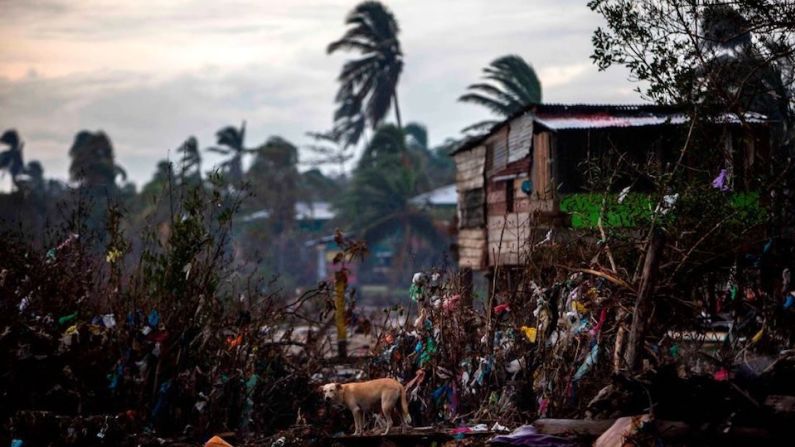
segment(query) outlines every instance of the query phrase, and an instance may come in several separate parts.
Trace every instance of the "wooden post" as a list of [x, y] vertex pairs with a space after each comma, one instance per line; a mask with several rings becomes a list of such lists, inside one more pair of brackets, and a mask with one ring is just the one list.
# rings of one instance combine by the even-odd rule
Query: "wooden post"
[[339, 358], [347, 358], [347, 329], [345, 315], [345, 291], [347, 287], [347, 273], [344, 268], [335, 273], [335, 318], [337, 333], [338, 354]]
[[644, 264], [631, 324], [627, 346], [624, 357], [625, 365], [630, 371], [636, 370], [639, 361], [649, 317], [652, 296], [659, 263], [660, 254], [664, 245], [665, 238], [661, 230], [654, 228], [651, 232], [651, 236], [645, 257]]

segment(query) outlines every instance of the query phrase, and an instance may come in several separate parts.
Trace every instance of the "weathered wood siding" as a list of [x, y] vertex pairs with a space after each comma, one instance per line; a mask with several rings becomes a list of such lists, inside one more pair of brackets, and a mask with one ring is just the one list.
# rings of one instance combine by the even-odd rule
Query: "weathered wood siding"
[[489, 176], [505, 167], [508, 162], [508, 126], [504, 126], [486, 140], [486, 146], [489, 152], [487, 159], [488, 163], [487, 172]]
[[486, 254], [486, 233], [485, 228], [474, 228], [470, 229], [460, 229], [458, 234], [459, 268], [471, 268], [474, 270], [481, 270], [485, 268]]
[[554, 211], [556, 194], [556, 184], [554, 175], [555, 169], [555, 148], [553, 135], [549, 132], [539, 132], [534, 137], [534, 142], [533, 159], [531, 177], [533, 184], [533, 191], [530, 197], [536, 201], [540, 201], [545, 203], [537, 205], [538, 210], [548, 212]]
[[488, 219], [488, 243], [489, 265], [516, 265], [521, 263], [529, 248], [530, 225], [531, 214], [526, 212], [519, 212], [500, 215], [490, 215]]
[[458, 239], [459, 253], [459, 268], [467, 267], [477, 270], [484, 269], [486, 262], [485, 195], [484, 181], [486, 165], [486, 147], [483, 145], [454, 155], [456, 166], [456, 183], [459, 225]]
[[526, 114], [511, 121], [509, 128], [508, 149], [509, 153], [508, 158], [508, 164], [517, 161], [529, 155], [533, 137], [533, 118], [531, 114]]

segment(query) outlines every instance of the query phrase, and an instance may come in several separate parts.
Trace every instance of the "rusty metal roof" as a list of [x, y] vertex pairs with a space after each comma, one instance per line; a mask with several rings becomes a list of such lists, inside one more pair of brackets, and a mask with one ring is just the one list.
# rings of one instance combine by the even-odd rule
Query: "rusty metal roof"
[[[683, 108], [674, 106], [619, 104], [542, 104], [528, 106], [494, 126], [486, 133], [470, 138], [451, 152], [451, 155], [474, 148], [485, 140], [496, 131], [514, 119], [526, 113], [534, 113], [534, 123], [551, 130], [588, 129], [669, 125], [680, 125], [689, 121], [689, 117], [685, 114]], [[747, 112], [744, 117], [745, 122], [758, 124], [768, 122], [767, 117], [761, 114], [753, 112]], [[738, 124], [740, 121], [736, 115], [727, 113], [716, 121], [731, 124]]]

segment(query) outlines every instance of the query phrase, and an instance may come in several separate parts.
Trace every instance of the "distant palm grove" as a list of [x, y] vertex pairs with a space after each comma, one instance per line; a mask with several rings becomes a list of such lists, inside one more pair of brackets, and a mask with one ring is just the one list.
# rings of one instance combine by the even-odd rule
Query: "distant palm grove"
[[[484, 107], [493, 117], [468, 126], [461, 135], [448, 136], [439, 146], [429, 146], [429, 129], [401, 114], [399, 87], [402, 73], [412, 68], [404, 62], [398, 18], [379, 1], [365, 1], [354, 7], [345, 18], [340, 37], [327, 45], [326, 52], [348, 55], [339, 72], [334, 112], [327, 130], [305, 130], [315, 143], [301, 148], [277, 134], [264, 141], [249, 141], [245, 121], [218, 127], [215, 141], [201, 142], [189, 135], [179, 147], [161, 149], [171, 156], [157, 163], [151, 179], [140, 187], [128, 181], [124, 167], [117, 164], [112, 137], [101, 130], [78, 130], [70, 147], [65, 141], [64, 154], [70, 158], [68, 183], [46, 178], [41, 164], [26, 157], [24, 135], [7, 122], [0, 141], [0, 171], [11, 180], [11, 189], [0, 194], [0, 215], [3, 231], [17, 234], [44, 249], [54, 245], [62, 231], [73, 232], [100, 253], [113, 243], [107, 226], [115, 221], [113, 216], [123, 216], [117, 230], [138, 241], [125, 248], [130, 260], [139, 258], [146, 236], [163, 242], [179, 222], [174, 203], [199, 192], [223, 191], [216, 199], [219, 203], [239, 202], [232, 239], [226, 246], [232, 259], [245, 270], [272, 276], [285, 290], [313, 286], [324, 272], [318, 270], [318, 246], [338, 229], [368, 243], [370, 253], [359, 271], [359, 282], [406, 286], [411, 270], [446, 262], [451, 241], [449, 230], [455, 223], [455, 206], [437, 206], [413, 198], [454, 183], [454, 167], [448, 153], [463, 140], [542, 98], [540, 82], [532, 67], [518, 55], [501, 55], [484, 67], [481, 81], [473, 83], [460, 98], [461, 102]], [[213, 167], [204, 162], [203, 153], [219, 154], [224, 160]]]

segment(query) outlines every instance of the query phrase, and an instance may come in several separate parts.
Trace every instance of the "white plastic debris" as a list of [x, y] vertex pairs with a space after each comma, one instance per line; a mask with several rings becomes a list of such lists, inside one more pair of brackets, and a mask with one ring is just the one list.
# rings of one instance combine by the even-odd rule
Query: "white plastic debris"
[[491, 429], [492, 432], [508, 432], [511, 430], [510, 429], [502, 425], [498, 422], [495, 422]]
[[630, 191], [631, 188], [632, 187], [628, 186], [623, 189], [620, 192], [617, 200], [619, 204], [623, 203], [627, 196]]
[[112, 328], [116, 326], [116, 322], [115, 317], [113, 314], [106, 314], [102, 316], [102, 321], [103, 325], [107, 328]]

